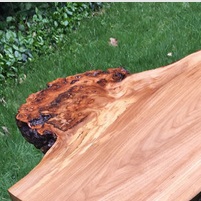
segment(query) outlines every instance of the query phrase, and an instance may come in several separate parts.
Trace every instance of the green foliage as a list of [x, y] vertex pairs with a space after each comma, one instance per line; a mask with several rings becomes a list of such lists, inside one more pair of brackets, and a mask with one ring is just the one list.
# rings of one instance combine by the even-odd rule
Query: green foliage
[[34, 58], [43, 54], [49, 54], [53, 50], [64, 42], [68, 38], [67, 35], [71, 30], [75, 30], [78, 26], [83, 18], [90, 16], [91, 12], [96, 10], [102, 6], [102, 3], [60, 2], [56, 2], [54, 3], [13, 3], [3, 4], [4, 11], [9, 8], [8, 12], [9, 14], [17, 10], [18, 12], [14, 15], [10, 16], [6, 16], [6, 21], [0, 22], [0, 81], [4, 80], [8, 78], [17, 78], [23, 71], [23, 67], [26, 62], [30, 61]]

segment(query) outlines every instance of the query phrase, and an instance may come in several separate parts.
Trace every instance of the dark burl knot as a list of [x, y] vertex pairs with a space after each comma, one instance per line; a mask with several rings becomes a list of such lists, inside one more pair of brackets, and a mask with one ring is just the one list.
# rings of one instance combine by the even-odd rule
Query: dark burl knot
[[38, 133], [36, 129], [31, 129], [26, 123], [22, 122], [21, 122], [17, 120], [17, 124], [24, 138], [29, 142], [33, 144], [34, 144], [35, 147], [39, 149], [44, 153], [46, 153], [52, 146], [55, 142], [57, 138], [57, 136], [53, 133], [50, 131], [45, 130], [42, 135]]
[[21, 106], [16, 117], [17, 124], [22, 134], [28, 142], [34, 144], [36, 148], [41, 149], [43, 153], [46, 153], [56, 141], [58, 135], [57, 130], [62, 131], [64, 135], [66, 131], [72, 128], [84, 120], [90, 113], [90, 109], [97, 106], [100, 102], [96, 103], [96, 99], [100, 99], [100, 97], [108, 97], [106, 87], [110, 83], [116, 83], [121, 81], [129, 75], [128, 71], [120, 67], [121, 68], [113, 68], [106, 71], [98, 70], [88, 71], [84, 73], [64, 78], [59, 78], [47, 84], [47, 88], [31, 95], [27, 98], [26, 103]]

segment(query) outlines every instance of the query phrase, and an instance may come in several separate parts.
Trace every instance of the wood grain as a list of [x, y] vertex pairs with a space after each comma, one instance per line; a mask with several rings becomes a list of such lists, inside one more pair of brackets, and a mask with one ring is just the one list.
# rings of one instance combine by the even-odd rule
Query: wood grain
[[27, 98], [26, 103], [21, 106], [16, 117], [17, 124], [22, 134], [28, 142], [32, 143], [44, 153], [46, 153], [52, 146], [61, 132], [61, 137], [70, 129], [71, 129], [88, 117], [89, 114], [93, 112], [114, 100], [112, 96], [108, 96], [108, 92], [105, 88], [111, 83], [115, 83], [120, 82], [130, 74], [124, 69], [119, 67], [119, 68], [108, 69], [107, 71], [96, 70], [90, 71], [65, 78], [59, 78], [47, 84], [47, 88], [31, 95]]
[[199, 51], [171, 65], [140, 73], [130, 75], [121, 82], [109, 83], [104, 89], [104, 95], [93, 96], [94, 106], [85, 109], [89, 112], [84, 120], [68, 130], [64, 131], [52, 126], [50, 130], [58, 136], [53, 146], [49, 149], [40, 163], [25, 177], [8, 190], [13, 201], [21, 200], [26, 201], [61, 201], [65, 200], [72, 201], [95, 201], [99, 200], [124, 201], [188, 201], [201, 191], [201, 67], [201, 52]]

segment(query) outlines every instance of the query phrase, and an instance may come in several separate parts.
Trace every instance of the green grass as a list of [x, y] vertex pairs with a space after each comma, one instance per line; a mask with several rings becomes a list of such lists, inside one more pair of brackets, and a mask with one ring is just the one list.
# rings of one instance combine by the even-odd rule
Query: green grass
[[[44, 88], [47, 82], [51, 81], [59, 77], [63, 77], [93, 69], [106, 69], [112, 67], [122, 66], [133, 73], [155, 68], [169, 64], [182, 58], [187, 55], [200, 49], [201, 45], [201, 3], [110, 3], [110, 7], [105, 9], [102, 13], [90, 19], [83, 21], [79, 29], [68, 36], [68, 43], [65, 44], [52, 55], [42, 56], [36, 61], [27, 65], [26, 79], [19, 85], [13, 85], [3, 89], [3, 95], [0, 99], [0, 151], [1, 155], [0, 160], [0, 196], [1, 200], [9, 200], [7, 189], [27, 174], [42, 158], [42, 154], [31, 145], [24, 140], [17, 128], [15, 121], [15, 116], [20, 105], [25, 102], [28, 95]], [[118, 47], [109, 46], [108, 43], [110, 37], [118, 38], [119, 43]], [[172, 52], [172, 56], [167, 56], [168, 52]]]

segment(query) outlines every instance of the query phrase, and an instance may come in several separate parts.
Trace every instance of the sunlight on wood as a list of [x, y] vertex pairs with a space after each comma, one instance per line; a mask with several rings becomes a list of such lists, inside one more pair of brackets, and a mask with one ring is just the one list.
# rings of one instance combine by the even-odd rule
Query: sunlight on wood
[[[94, 70], [91, 75], [82, 74], [59, 79], [48, 84], [49, 88], [29, 96], [26, 104], [22, 105], [17, 116], [18, 125], [27, 140], [31, 141], [30, 132], [34, 132], [35, 137], [46, 135], [48, 130], [52, 140], [50, 144], [42, 138], [43, 143], [38, 146], [46, 154], [40, 163], [25, 177], [9, 189], [12, 200], [35, 201], [41, 200], [46, 201], [66, 200], [74, 201], [78, 200], [87, 201], [107, 200], [116, 201], [136, 200], [165, 201], [188, 201], [201, 191], [201, 78], [201, 52], [199, 51], [173, 64], [153, 70], [130, 75], [125, 70], [120, 68], [108, 70], [107, 73], [99, 72], [98, 76], [93, 76]], [[71, 98], [69, 94], [69, 85], [60, 90], [59, 86], [53, 84], [64, 83], [64, 78], [67, 84], [71, 81], [74, 91]], [[68, 117], [75, 120], [78, 116], [80, 121], [75, 121], [70, 127], [67, 121]], [[79, 81], [72, 82], [76, 76]], [[81, 75], [85, 75], [83, 79], [78, 79]], [[51, 104], [60, 108], [56, 110]], [[41, 141], [35, 142], [35, 146]], [[118, 73], [123, 74], [122, 78]], [[79, 99], [82, 95], [84, 99]], [[34, 101], [38, 100], [38, 105]], [[78, 107], [79, 103], [83, 105]]]

